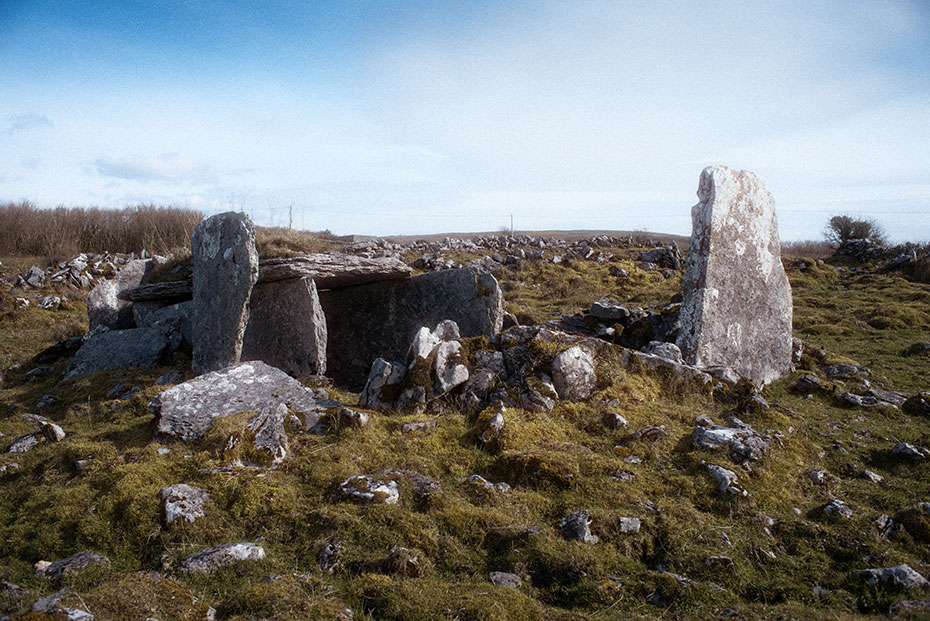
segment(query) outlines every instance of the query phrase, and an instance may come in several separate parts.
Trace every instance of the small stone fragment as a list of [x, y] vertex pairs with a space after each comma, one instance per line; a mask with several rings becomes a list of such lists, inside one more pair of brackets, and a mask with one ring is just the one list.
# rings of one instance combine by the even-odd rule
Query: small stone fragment
[[386, 482], [373, 479], [364, 475], [352, 475], [338, 486], [338, 490], [342, 496], [349, 500], [359, 501], [365, 503], [397, 504], [399, 498], [398, 487], [395, 481]]
[[832, 499], [822, 507], [822, 512], [826, 515], [846, 519], [851, 519], [853, 516], [853, 511], [844, 501], [837, 499]]
[[605, 426], [612, 429], [618, 429], [628, 426], [628, 421], [619, 413], [607, 411], [602, 416], [602, 420]]
[[706, 464], [706, 468], [718, 485], [721, 492], [726, 495], [739, 496], [747, 496], [747, 491], [739, 484], [736, 474], [732, 471], [717, 465], [711, 464]]
[[880, 484], [884, 482], [884, 477], [876, 473], [869, 470], [864, 470], [863, 474], [862, 476], [873, 483]]
[[65, 439], [66, 435], [60, 426], [51, 422], [40, 422], [40, 430], [49, 442], [59, 442]]
[[205, 506], [210, 500], [209, 495], [202, 489], [185, 484], [176, 484], [160, 488], [159, 495], [162, 501], [165, 520], [166, 524], [170, 526], [176, 519], [181, 519], [189, 523], [193, 523], [197, 519], [205, 516]]
[[423, 431], [433, 431], [436, 427], [436, 421], [417, 421], [415, 422], [406, 423], [401, 426], [401, 433], [408, 434]]
[[558, 523], [558, 527], [562, 536], [566, 539], [582, 541], [589, 544], [598, 544], [599, 538], [591, 533], [590, 526], [592, 521], [587, 510], [580, 510], [566, 516]]
[[924, 589], [930, 588], [930, 583], [920, 574], [914, 570], [907, 564], [902, 564], [890, 568], [868, 569], [856, 572], [856, 575], [864, 576], [868, 583], [874, 585], [880, 583], [893, 587], [905, 589], [919, 588]]
[[338, 539], [334, 539], [321, 549], [317, 557], [318, 563], [322, 571], [328, 574], [332, 574], [339, 563], [341, 554], [343, 549], [343, 543]]
[[618, 517], [617, 520], [618, 527], [620, 532], [626, 534], [634, 534], [639, 532], [641, 528], [641, 519], [634, 517]]
[[494, 572], [490, 572], [489, 579], [494, 586], [508, 588], [517, 588], [521, 586], [522, 582], [521, 578], [517, 575], [512, 573], [496, 571]]
[[50, 580], [55, 580], [62, 576], [74, 573], [84, 569], [92, 565], [101, 564], [109, 565], [109, 560], [105, 556], [93, 551], [88, 551], [75, 554], [65, 558], [57, 560], [42, 568], [35, 571], [38, 577]]
[[180, 567], [181, 571], [193, 573], [212, 573], [221, 568], [246, 560], [262, 560], [265, 556], [265, 552], [262, 546], [246, 542], [244, 543], [236, 543], [222, 544], [198, 551], [181, 562]]

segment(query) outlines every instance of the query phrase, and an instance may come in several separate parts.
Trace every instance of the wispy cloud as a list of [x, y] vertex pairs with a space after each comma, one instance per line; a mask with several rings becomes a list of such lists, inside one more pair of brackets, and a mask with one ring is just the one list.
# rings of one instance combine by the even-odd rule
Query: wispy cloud
[[52, 126], [51, 122], [45, 115], [29, 114], [19, 114], [15, 115], [7, 115], [2, 118], [2, 134], [11, 135], [17, 132], [26, 130]]
[[206, 182], [212, 180], [215, 176], [210, 166], [173, 153], [169, 153], [151, 157], [102, 157], [94, 161], [93, 166], [97, 173], [105, 177], [128, 180], [140, 181], [185, 182]]

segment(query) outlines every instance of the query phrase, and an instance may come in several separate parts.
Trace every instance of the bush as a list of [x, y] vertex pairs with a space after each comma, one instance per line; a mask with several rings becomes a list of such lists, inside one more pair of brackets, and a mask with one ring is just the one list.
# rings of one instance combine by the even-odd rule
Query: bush
[[829, 243], [838, 246], [851, 241], [867, 241], [876, 245], [885, 245], [885, 233], [882, 227], [873, 220], [857, 220], [848, 215], [836, 215], [831, 217], [824, 231], [824, 236]]

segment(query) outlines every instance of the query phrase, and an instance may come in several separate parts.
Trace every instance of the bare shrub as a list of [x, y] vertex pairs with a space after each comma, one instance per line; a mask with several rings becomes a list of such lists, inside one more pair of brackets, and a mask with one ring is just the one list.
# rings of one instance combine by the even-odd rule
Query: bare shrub
[[833, 255], [834, 251], [833, 247], [827, 242], [822, 240], [802, 240], [804, 241], [783, 242], [781, 251], [783, 256], [790, 257], [802, 257], [818, 259], [826, 259]]
[[848, 215], [836, 215], [831, 217], [824, 231], [824, 238], [831, 244], [838, 246], [844, 243], [856, 240], [863, 240], [880, 246], [885, 244], [885, 234], [883, 228], [873, 220], [857, 220]]

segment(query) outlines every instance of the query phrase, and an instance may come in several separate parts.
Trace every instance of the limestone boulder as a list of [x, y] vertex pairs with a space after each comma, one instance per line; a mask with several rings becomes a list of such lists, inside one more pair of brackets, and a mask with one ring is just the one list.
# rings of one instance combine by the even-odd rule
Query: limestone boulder
[[323, 375], [326, 370], [326, 351], [327, 339], [326, 318], [321, 307], [316, 286], [312, 279], [305, 277], [258, 284], [252, 289], [248, 322], [243, 339], [241, 359], [245, 361], [260, 360], [282, 370], [295, 378], [305, 378], [311, 375]]
[[192, 368], [197, 374], [214, 371], [240, 362], [242, 340], [248, 320], [249, 304], [252, 288], [258, 278], [258, 255], [255, 245], [255, 229], [248, 216], [242, 213], [227, 212], [206, 219], [196, 226], [192, 234], [191, 247], [193, 258], [193, 294], [192, 321], [193, 353]]
[[119, 297], [121, 293], [138, 287], [147, 273], [154, 265], [154, 260], [150, 259], [144, 260], [132, 260], [116, 273], [113, 279], [101, 281], [87, 296], [87, 307], [90, 331], [100, 326], [112, 329], [124, 329], [134, 327], [132, 303]]
[[159, 495], [162, 502], [165, 522], [169, 527], [175, 520], [182, 520], [192, 524], [196, 519], [204, 517], [206, 504], [210, 501], [209, 495], [202, 489], [186, 484], [176, 484], [160, 488]]
[[590, 352], [579, 346], [575, 346], [559, 354], [552, 363], [552, 379], [559, 398], [574, 401], [581, 401], [587, 399], [594, 390], [597, 378], [595, 370], [594, 359]]
[[77, 352], [69, 365], [65, 374], [66, 379], [90, 374], [105, 370], [156, 366], [170, 343], [161, 329], [155, 328], [133, 328], [131, 329], [107, 331], [95, 334], [89, 337]]
[[215, 419], [245, 411], [259, 410], [265, 407], [285, 403], [290, 409], [303, 415], [307, 429], [316, 424], [327, 409], [340, 406], [339, 402], [320, 398], [310, 389], [280, 370], [259, 361], [243, 363], [209, 373], [169, 388], [157, 395], [148, 405], [156, 418], [156, 434], [188, 440], [200, 439]]
[[43, 567], [36, 572], [38, 577], [50, 580], [54, 580], [66, 575], [77, 573], [91, 566], [100, 564], [109, 565], [109, 559], [103, 555], [93, 551], [87, 551], [72, 555], [62, 559], [57, 560]]
[[232, 543], [215, 546], [198, 551], [181, 562], [180, 569], [185, 572], [210, 574], [222, 568], [244, 561], [253, 561], [265, 559], [265, 552], [262, 546], [247, 542], [245, 543]]
[[792, 301], [790, 285], [780, 259], [780, 247], [774, 201], [760, 178], [750, 172], [715, 166], [702, 171], [698, 192], [699, 201], [692, 209], [692, 232], [683, 281], [684, 296], [680, 316], [681, 325], [677, 340], [686, 364], [699, 367], [729, 366], [757, 383], [766, 383], [788, 374], [791, 367], [792, 343]]

